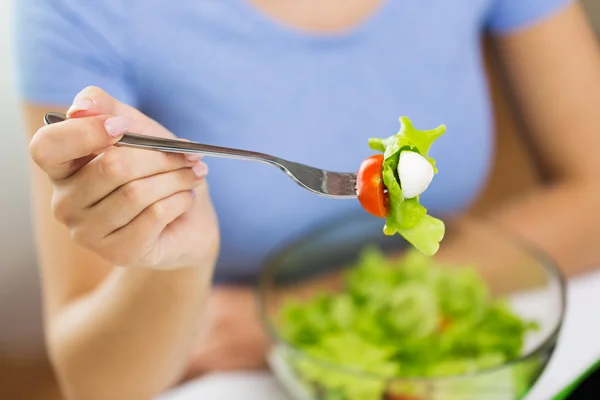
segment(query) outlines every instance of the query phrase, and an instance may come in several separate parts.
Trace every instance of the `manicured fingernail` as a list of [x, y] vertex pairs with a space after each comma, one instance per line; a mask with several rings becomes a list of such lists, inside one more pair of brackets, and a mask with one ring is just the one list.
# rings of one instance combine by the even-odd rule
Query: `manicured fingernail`
[[201, 162], [199, 162], [199, 163], [192, 167], [193, 172], [196, 177], [198, 178], [202, 178], [206, 176], [208, 172], [208, 167], [205, 163]]
[[203, 157], [203, 155], [199, 154], [186, 154], [187, 159], [192, 162], [196, 162], [202, 159]]
[[76, 98], [73, 102], [73, 103], [67, 112], [67, 116], [69, 116], [79, 111], [86, 111], [91, 109], [94, 103], [93, 100], [86, 98]]
[[127, 119], [120, 116], [110, 118], [105, 121], [105, 127], [110, 136], [115, 137], [121, 136], [128, 131], [129, 127], [129, 123]]

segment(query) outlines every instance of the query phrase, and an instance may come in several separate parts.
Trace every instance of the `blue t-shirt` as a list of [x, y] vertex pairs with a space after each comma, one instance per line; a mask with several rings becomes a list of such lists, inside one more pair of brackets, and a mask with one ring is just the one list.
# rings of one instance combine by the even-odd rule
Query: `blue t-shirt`
[[[16, 2], [18, 65], [21, 95], [29, 102], [68, 107], [78, 91], [89, 85], [100, 86], [117, 98], [140, 109], [179, 136], [210, 144], [255, 150], [330, 170], [355, 171], [362, 160], [373, 153], [366, 144], [369, 136], [385, 137], [397, 133], [401, 114], [410, 117], [417, 128], [430, 129], [444, 123], [449, 130], [430, 150], [441, 171], [421, 199], [426, 207], [447, 213], [463, 210], [477, 195], [487, 178], [493, 154], [493, 123], [482, 61], [481, 36], [488, 29], [498, 36], [536, 23], [573, 0], [389, 0], [359, 25], [337, 35], [309, 34], [273, 20], [245, 0], [100, 0], [21, 0]], [[261, 164], [209, 158], [211, 194], [221, 222], [222, 252], [217, 269], [218, 279], [236, 279], [255, 274], [265, 256], [286, 240], [327, 218], [359, 208], [358, 202], [325, 199], [304, 191], [277, 169]]]

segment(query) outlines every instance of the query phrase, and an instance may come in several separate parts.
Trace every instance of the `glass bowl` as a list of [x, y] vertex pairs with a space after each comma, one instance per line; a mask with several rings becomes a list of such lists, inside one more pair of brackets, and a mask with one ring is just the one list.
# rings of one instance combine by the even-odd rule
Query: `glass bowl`
[[[523, 399], [540, 376], [553, 353], [562, 324], [565, 310], [565, 281], [558, 269], [548, 257], [528, 244], [486, 221], [464, 218], [456, 219], [442, 218], [446, 224], [446, 234], [439, 251], [432, 259], [446, 266], [462, 266], [467, 264], [476, 270], [489, 287], [490, 296], [505, 298], [515, 314], [538, 324], [538, 330], [527, 332], [520, 355], [501, 364], [461, 374], [432, 377], [407, 376], [382, 376], [329, 362], [309, 354], [285, 340], [279, 331], [277, 316], [283, 304], [291, 299], [303, 301], [323, 292], [343, 291], [339, 278], [354, 265], [365, 248], [376, 246], [389, 258], [400, 256], [412, 247], [398, 235], [389, 237], [382, 234], [383, 220], [361, 212], [333, 220], [299, 238], [269, 258], [261, 275], [259, 285], [260, 304], [264, 322], [271, 336], [270, 365], [280, 383], [292, 398], [299, 400], [486, 400]], [[343, 391], [339, 387], [349, 382], [355, 387], [365, 389], [364, 393]], [[318, 368], [328, 379], [303, 374], [307, 366], [314, 371]]]

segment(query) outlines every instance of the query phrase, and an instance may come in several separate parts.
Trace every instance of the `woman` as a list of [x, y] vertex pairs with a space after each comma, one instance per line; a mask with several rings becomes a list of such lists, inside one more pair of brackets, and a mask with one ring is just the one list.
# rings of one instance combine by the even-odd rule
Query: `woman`
[[[330, 0], [288, 1], [250, 0], [173, 2], [108, 0], [103, 2], [21, 0], [19, 6], [19, 68], [26, 113], [32, 133], [33, 180], [40, 261], [43, 274], [47, 333], [50, 354], [66, 394], [75, 399], [146, 399], [183, 379], [214, 371], [263, 367], [266, 341], [258, 320], [249, 285], [266, 254], [292, 235], [334, 215], [358, 208], [358, 203], [323, 199], [302, 190], [277, 170], [260, 165], [211, 158], [209, 179], [206, 164], [196, 158], [111, 147], [125, 131], [168, 137], [176, 136], [218, 145], [257, 150], [330, 170], [354, 171], [369, 152], [366, 138], [395, 134], [399, 115], [408, 115], [419, 129], [430, 129], [444, 122], [449, 130], [431, 149], [441, 171], [421, 200], [435, 210], [458, 213], [468, 209], [486, 181], [494, 151], [491, 113], [481, 56], [481, 39], [486, 30], [493, 34], [537, 150], [551, 174], [547, 183], [488, 215], [545, 249], [572, 275], [600, 263], [594, 240], [600, 232], [600, 181], [596, 176], [600, 161], [592, 152], [600, 147], [596, 109], [600, 101], [600, 62], [595, 41], [579, 6], [568, 0], [504, 0], [440, 1]], [[38, 129], [45, 111], [69, 109], [67, 122]]]

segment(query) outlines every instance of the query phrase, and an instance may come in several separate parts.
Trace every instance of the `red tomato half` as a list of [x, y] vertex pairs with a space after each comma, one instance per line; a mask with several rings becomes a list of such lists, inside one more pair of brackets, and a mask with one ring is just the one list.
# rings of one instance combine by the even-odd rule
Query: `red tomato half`
[[388, 195], [383, 180], [382, 174], [384, 155], [378, 154], [365, 159], [361, 164], [357, 176], [357, 193], [359, 202], [366, 211], [376, 216], [383, 218], [387, 217], [388, 213]]

